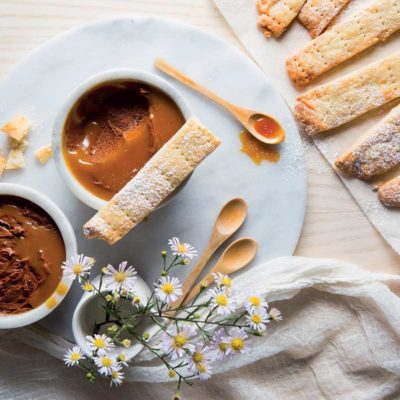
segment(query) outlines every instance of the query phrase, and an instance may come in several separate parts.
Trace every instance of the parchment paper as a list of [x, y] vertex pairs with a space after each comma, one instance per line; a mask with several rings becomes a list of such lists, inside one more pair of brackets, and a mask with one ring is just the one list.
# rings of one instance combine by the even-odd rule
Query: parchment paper
[[[294, 87], [287, 75], [285, 64], [286, 58], [302, 48], [311, 38], [307, 30], [296, 20], [280, 39], [271, 38], [267, 40], [257, 28], [256, 0], [213, 0], [218, 8], [251, 55], [267, 74], [273, 78], [285, 99], [293, 110], [296, 98], [301, 92]], [[381, 205], [372, 187], [400, 173], [400, 166], [385, 175], [369, 182], [365, 182], [352, 178], [340, 177], [367, 217], [390, 245], [400, 254], [400, 210], [388, 209]], [[314, 140], [316, 146], [333, 167], [336, 157], [347, 149], [359, 136], [385, 116], [398, 101], [396, 101], [374, 112], [369, 113], [352, 122], [327, 133]], [[385, 57], [390, 54], [400, 50], [400, 36], [398, 32], [386, 41], [373, 47], [318, 78], [303, 91], [328, 82]], [[352, 0], [349, 5], [337, 18], [335, 22], [341, 21], [371, 4], [374, 0]]]

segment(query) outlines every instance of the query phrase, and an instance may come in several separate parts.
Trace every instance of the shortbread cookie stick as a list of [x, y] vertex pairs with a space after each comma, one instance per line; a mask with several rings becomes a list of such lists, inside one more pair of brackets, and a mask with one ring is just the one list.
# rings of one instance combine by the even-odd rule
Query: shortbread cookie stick
[[336, 160], [335, 165], [344, 173], [363, 179], [367, 179], [386, 172], [400, 163], [400, 105], [398, 105], [379, 123], [370, 130], [364, 135], [353, 145], [351, 149], [342, 155]]
[[352, 18], [333, 27], [312, 41], [298, 53], [287, 60], [287, 69], [290, 77], [296, 85], [301, 86], [305, 85], [318, 76], [349, 59], [371, 46], [377, 43], [385, 40], [391, 35], [400, 29], [400, 0], [378, 0], [370, 7], [357, 14]]
[[308, 30], [313, 38], [314, 38], [321, 34], [328, 26], [344, 7], [348, 4], [350, 0], [307, 0], [298, 17], [301, 22]]
[[257, 0], [257, 9], [260, 15], [259, 18], [259, 25], [263, 28], [271, 32], [278, 38], [287, 28], [296, 17], [300, 11], [306, 0]]
[[305, 93], [297, 98], [295, 110], [296, 117], [310, 136], [342, 125], [371, 110], [400, 97], [400, 53], [396, 53], [388, 57], [335, 81], [318, 87]]
[[387, 207], [400, 207], [400, 176], [399, 176], [389, 181], [380, 187], [378, 191], [379, 200]]
[[113, 244], [124, 236], [148, 215], [179, 186], [192, 171], [211, 153], [218, 147], [220, 141], [195, 118], [191, 118], [146, 164], [132, 180], [119, 192], [90, 220], [84, 226], [84, 235], [88, 238], [99, 238]]

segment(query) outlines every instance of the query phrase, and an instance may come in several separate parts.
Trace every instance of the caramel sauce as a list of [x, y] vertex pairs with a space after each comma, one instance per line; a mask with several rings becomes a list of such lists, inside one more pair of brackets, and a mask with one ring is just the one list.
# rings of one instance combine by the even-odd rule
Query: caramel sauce
[[249, 156], [255, 164], [260, 165], [263, 161], [267, 161], [273, 163], [277, 163], [280, 159], [280, 155], [279, 148], [275, 145], [264, 144], [251, 135], [248, 131], [242, 131], [240, 134], [240, 138], [242, 146], [240, 150]]
[[261, 117], [255, 121], [254, 126], [255, 130], [261, 135], [267, 138], [272, 139], [282, 134], [282, 128], [277, 121], [272, 118], [267, 116], [262, 116], [264, 117]]
[[145, 84], [132, 81], [112, 81], [96, 87], [81, 97], [68, 115], [63, 134], [63, 153], [68, 167], [76, 178], [85, 188], [101, 199], [108, 200], [136, 175], [145, 164], [181, 127], [185, 121], [181, 111], [172, 99], [160, 90]]
[[61, 266], [66, 257], [64, 242], [56, 224], [44, 210], [27, 200], [12, 196], [0, 196], [0, 313], [17, 313], [27, 311], [40, 305], [50, 298], [60, 283], [62, 275], [62, 270]]

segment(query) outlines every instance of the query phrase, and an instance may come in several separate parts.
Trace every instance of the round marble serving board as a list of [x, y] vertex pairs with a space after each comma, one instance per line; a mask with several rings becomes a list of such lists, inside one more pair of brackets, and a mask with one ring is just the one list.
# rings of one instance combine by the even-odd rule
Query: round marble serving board
[[[98, 269], [108, 263], [116, 264], [126, 259], [136, 267], [139, 273], [150, 285], [159, 274], [161, 266], [160, 250], [167, 248], [168, 237], [176, 236], [194, 245], [201, 253], [207, 242], [215, 218], [222, 205], [232, 197], [243, 197], [249, 204], [249, 216], [241, 230], [235, 237], [250, 236], [258, 240], [260, 247], [255, 263], [293, 254], [302, 229], [306, 203], [306, 173], [302, 147], [296, 125], [287, 105], [278, 93], [273, 84], [255, 64], [239, 50], [213, 36], [190, 26], [158, 18], [123, 18], [103, 21], [86, 25], [60, 35], [37, 49], [12, 71], [0, 85], [0, 125], [17, 113], [28, 116], [34, 124], [30, 137], [30, 146], [26, 156], [27, 165], [23, 170], [6, 172], [3, 182], [14, 182], [35, 188], [46, 194], [58, 204], [70, 220], [77, 235], [79, 252], [96, 257]], [[158, 74], [172, 83], [186, 98], [194, 114], [222, 140], [222, 145], [203, 163], [197, 168], [187, 186], [170, 204], [155, 212], [122, 240], [112, 247], [103, 241], [83, 239], [82, 226], [95, 212], [77, 200], [62, 181], [52, 160], [44, 167], [35, 160], [33, 149], [49, 143], [55, 115], [68, 94], [82, 81], [101, 71], [121, 67], [147, 70]], [[267, 163], [257, 166], [240, 150], [240, 125], [220, 108], [204, 98], [154, 69], [153, 62], [157, 56], [165, 59], [211, 89], [233, 102], [244, 107], [255, 109], [274, 115], [283, 125], [288, 138], [281, 147], [281, 161], [275, 164]], [[75, 282], [65, 301], [41, 324], [58, 334], [71, 340], [71, 318], [76, 304], [81, 296], [81, 290]], [[189, 265], [176, 272], [182, 280], [191, 271]]]

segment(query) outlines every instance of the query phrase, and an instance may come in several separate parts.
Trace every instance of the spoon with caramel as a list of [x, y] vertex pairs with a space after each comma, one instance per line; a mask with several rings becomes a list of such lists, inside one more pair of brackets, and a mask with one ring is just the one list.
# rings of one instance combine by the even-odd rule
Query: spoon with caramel
[[163, 72], [207, 97], [222, 106], [234, 116], [244, 127], [252, 135], [261, 142], [274, 145], [281, 143], [285, 140], [285, 133], [279, 122], [274, 118], [264, 113], [239, 107], [231, 103], [212, 92], [187, 76], [180, 71], [173, 67], [165, 61], [159, 58], [155, 60], [154, 66]]

